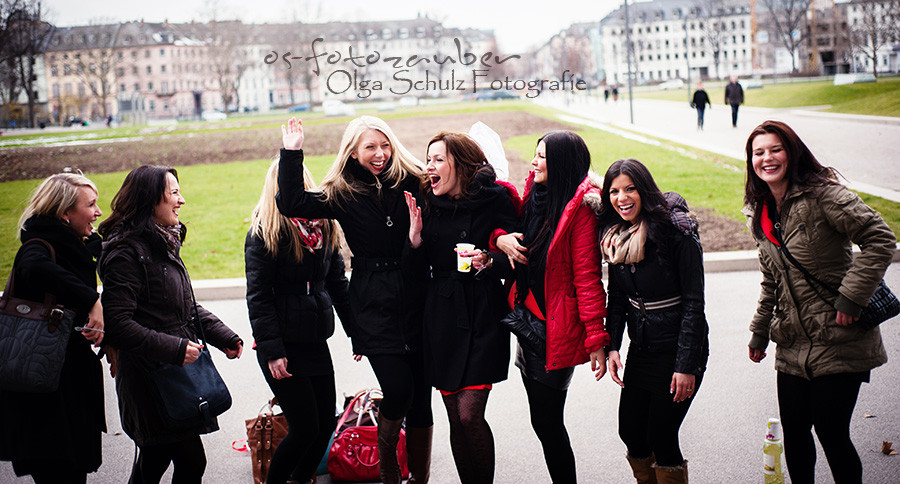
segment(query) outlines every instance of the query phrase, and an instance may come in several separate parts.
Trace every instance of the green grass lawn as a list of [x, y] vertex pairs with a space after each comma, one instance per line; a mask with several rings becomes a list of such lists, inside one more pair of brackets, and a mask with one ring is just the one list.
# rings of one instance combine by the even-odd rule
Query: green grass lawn
[[[876, 83], [866, 83], [836, 86], [830, 81], [794, 82], [780, 81], [776, 84], [765, 83], [763, 88], [745, 90], [745, 105], [758, 107], [781, 108], [815, 106], [832, 106], [824, 111], [842, 113], [900, 117], [900, 77], [880, 77]], [[686, 101], [686, 90], [673, 91], [636, 91], [634, 97], [677, 101]], [[724, 86], [705, 86], [713, 104], [724, 104]], [[696, 88], [692, 86], [691, 93]]]

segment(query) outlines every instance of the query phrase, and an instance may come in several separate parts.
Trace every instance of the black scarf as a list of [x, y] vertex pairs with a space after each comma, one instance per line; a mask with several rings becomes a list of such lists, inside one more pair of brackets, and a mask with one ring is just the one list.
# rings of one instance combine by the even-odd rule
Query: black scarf
[[525, 298], [530, 289], [541, 311], [545, 311], [544, 276], [546, 265], [547, 253], [553, 234], [553, 230], [541, 236], [540, 231], [548, 218], [547, 209], [548, 211], [549, 192], [546, 186], [541, 184], [533, 184], [530, 193], [526, 210], [523, 245], [529, 248], [528, 257], [530, 263], [526, 266], [517, 265], [523, 270], [517, 271], [517, 300], [522, 302]]

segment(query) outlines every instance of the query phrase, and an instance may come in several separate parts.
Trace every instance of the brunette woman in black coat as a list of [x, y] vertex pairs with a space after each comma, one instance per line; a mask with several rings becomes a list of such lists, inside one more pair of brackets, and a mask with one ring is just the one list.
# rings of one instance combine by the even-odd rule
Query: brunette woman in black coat
[[[260, 367], [288, 422], [289, 431], [274, 452], [266, 480], [270, 484], [282, 484], [289, 480], [305, 483], [313, 476], [334, 430], [335, 384], [331, 355], [326, 341], [334, 332], [334, 305], [347, 334], [351, 334], [352, 316], [349, 305], [348, 282], [344, 274], [344, 262], [340, 252], [340, 232], [332, 220], [287, 218], [279, 213], [275, 203], [277, 188], [278, 160], [270, 166], [259, 202], [254, 210], [245, 245], [245, 264], [247, 280], [247, 303]], [[304, 169], [307, 188], [315, 187], [309, 171]]]
[[378, 429], [379, 469], [383, 482], [397, 484], [401, 480], [396, 450], [400, 430], [405, 417], [410, 481], [420, 484], [428, 481], [430, 468], [432, 420], [430, 387], [425, 377], [422, 342], [423, 289], [412, 272], [401, 265], [401, 256], [409, 233], [409, 215], [402, 191], [418, 194], [424, 170], [421, 162], [405, 149], [384, 121], [368, 115], [352, 120], [344, 133], [336, 160], [321, 185], [321, 191], [307, 191], [304, 186], [302, 172], [304, 134], [300, 121], [292, 117], [282, 129], [284, 148], [281, 152], [276, 202], [281, 213], [288, 217], [334, 219], [339, 222], [353, 254], [349, 301], [356, 321], [351, 333], [354, 354], [367, 356], [383, 392]]
[[[37, 188], [19, 222], [19, 233], [23, 244], [16, 256], [15, 297], [43, 302], [45, 293], [54, 294], [57, 303], [76, 313], [74, 325], [86, 327], [83, 331], [71, 333], [57, 391], [48, 393], [0, 392], [0, 459], [12, 461], [14, 472], [19, 476], [30, 474], [36, 483], [68, 484], [85, 483], [87, 473], [96, 471], [101, 463], [101, 433], [106, 430], [101, 363], [90, 344], [99, 345], [103, 339], [104, 318], [96, 283], [96, 259], [100, 251], [100, 238], [93, 230], [92, 224], [101, 214], [96, 186], [83, 175], [67, 174], [52, 175]], [[47, 246], [33, 239], [44, 239], [54, 248], [55, 263]], [[37, 418], [23, 418], [26, 413]]]
[[492, 432], [485, 418], [485, 409], [492, 384], [506, 379], [509, 365], [509, 333], [498, 323], [508, 312], [506, 293], [498, 276], [476, 278], [474, 268], [462, 273], [457, 266], [456, 245], [463, 242], [487, 249], [493, 230], [511, 231], [516, 223], [516, 211], [513, 200], [519, 197], [512, 186], [500, 184], [479, 145], [466, 134], [442, 132], [431, 139], [427, 149], [427, 167], [428, 181], [425, 187], [425, 205], [421, 210], [410, 193], [406, 194], [410, 215], [410, 233], [411, 257], [422, 260], [424, 273], [428, 273], [425, 324], [425, 358], [430, 383], [441, 392], [450, 423], [451, 446], [460, 481], [464, 484], [494, 482], [494, 442]]

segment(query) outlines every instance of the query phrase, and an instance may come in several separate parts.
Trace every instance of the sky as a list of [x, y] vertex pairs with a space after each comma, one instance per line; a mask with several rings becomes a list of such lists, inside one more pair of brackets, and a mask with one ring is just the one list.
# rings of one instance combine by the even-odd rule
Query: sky
[[573, 23], [599, 20], [621, 4], [621, 0], [565, 0], [559, 3], [566, 8], [557, 8], [552, 1], [521, 0], [517, 1], [454, 0], [450, 1], [414, 0], [218, 0], [151, 0], [135, 2], [118, 0], [41, 0], [42, 7], [49, 21], [59, 26], [71, 26], [143, 19], [148, 22], [160, 22], [167, 19], [171, 22], [204, 21], [213, 17], [209, 13], [217, 10], [216, 19], [238, 19], [249, 23], [305, 21], [358, 20], [398, 20], [414, 18], [420, 13], [442, 22], [445, 27], [489, 29], [493, 30], [501, 51], [505, 53], [520, 53], [542, 44], [552, 36]]

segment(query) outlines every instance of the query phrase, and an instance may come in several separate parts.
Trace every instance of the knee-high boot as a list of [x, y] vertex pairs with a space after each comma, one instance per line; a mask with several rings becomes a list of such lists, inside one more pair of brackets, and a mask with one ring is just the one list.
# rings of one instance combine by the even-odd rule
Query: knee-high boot
[[398, 460], [397, 452], [397, 448], [399, 440], [399, 435], [402, 425], [403, 419], [395, 420], [391, 420], [381, 417], [378, 422], [377, 434], [379, 461], [379, 472], [382, 482], [388, 484], [400, 484], [401, 480], [401, 472]]
[[636, 479], [637, 484], [657, 484], [657, 479], [655, 470], [650, 466], [655, 463], [655, 459], [653, 455], [649, 457], [640, 459], [631, 457], [627, 452], [625, 456], [633, 471], [633, 474]]
[[688, 475], [687, 460], [684, 460], [682, 465], [673, 467], [659, 466], [654, 463], [653, 467], [656, 473], [656, 479], [659, 484], [688, 484]]
[[432, 448], [433, 426], [423, 428], [407, 427], [406, 432], [407, 456], [408, 466], [410, 473], [408, 484], [428, 484], [430, 477], [431, 455]]

